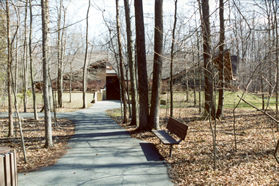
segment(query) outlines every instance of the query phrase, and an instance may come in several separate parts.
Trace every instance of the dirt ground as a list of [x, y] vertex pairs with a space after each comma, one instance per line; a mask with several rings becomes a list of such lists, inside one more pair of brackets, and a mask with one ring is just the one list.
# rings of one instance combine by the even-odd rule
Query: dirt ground
[[[174, 147], [173, 156], [169, 158], [169, 147], [161, 144], [152, 132], [134, 133], [135, 127], [123, 126], [130, 132], [132, 137], [142, 139], [154, 144], [167, 163], [171, 165], [169, 172], [170, 177], [176, 185], [182, 185], [267, 185], [279, 185], [279, 165], [276, 161], [273, 155], [277, 140], [279, 139], [279, 134], [276, 130], [275, 124], [263, 114], [252, 110], [237, 110], [235, 114], [235, 136], [233, 131], [234, 119], [232, 110], [225, 110], [223, 119], [216, 122], [217, 135], [216, 162], [216, 169], [214, 169], [213, 142], [212, 134], [209, 121], [201, 118], [196, 108], [185, 108], [181, 109], [175, 109], [175, 113], [174, 118], [184, 122], [189, 126], [187, 135], [185, 141]], [[165, 109], [161, 109], [161, 121], [163, 130], [167, 122]], [[212, 127], [216, 124], [212, 121]], [[120, 121], [118, 116], [116, 120]]]
[[53, 127], [53, 140], [54, 146], [48, 149], [44, 148], [45, 143], [44, 136], [45, 130], [44, 126], [44, 122], [41, 118], [38, 122], [32, 119], [25, 119], [22, 124], [26, 150], [27, 159], [27, 163], [24, 162], [23, 151], [21, 145], [20, 134], [18, 129], [18, 125], [16, 125], [16, 130], [15, 137], [7, 137], [8, 133], [8, 123], [6, 118], [0, 120], [0, 142], [1, 146], [15, 148], [17, 152], [17, 158], [18, 172], [28, 172], [33, 171], [45, 166], [53, 165], [60, 157], [66, 153], [68, 147], [67, 146], [68, 141], [74, 133], [74, 125], [71, 121], [64, 119], [58, 119], [57, 125]]

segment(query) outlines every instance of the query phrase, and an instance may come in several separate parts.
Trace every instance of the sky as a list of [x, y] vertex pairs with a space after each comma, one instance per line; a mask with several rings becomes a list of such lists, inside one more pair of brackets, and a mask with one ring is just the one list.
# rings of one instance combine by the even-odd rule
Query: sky
[[[101, 37], [108, 32], [104, 22], [102, 15], [102, 10], [104, 10], [104, 15], [106, 20], [111, 21], [115, 21], [115, 0], [91, 0], [92, 5], [90, 10], [89, 21], [89, 27], [90, 37], [95, 39]], [[88, 0], [71, 0], [68, 7], [68, 24], [76, 22], [85, 18], [88, 5]], [[145, 30], [153, 29], [154, 19], [153, 20], [154, 12], [154, 0], [143, 0], [143, 6], [145, 21], [145, 27], [151, 27]], [[174, 9], [174, 0], [164, 0], [163, 5], [163, 9], [165, 21], [164, 25], [167, 30], [172, 24], [173, 15]], [[191, 9], [186, 2], [186, 0], [178, 0], [179, 11], [183, 10], [188, 13]], [[123, 0], [119, 0], [120, 14], [124, 16], [124, 9]], [[76, 28], [81, 30], [81, 31], [85, 32], [85, 20]], [[130, 1], [131, 11], [133, 12], [134, 8], [132, 0]]]
[[[89, 17], [89, 40], [95, 45], [105, 43], [108, 36], [108, 30], [104, 22], [103, 15], [106, 21], [115, 24], [115, 0], [91, 0], [91, 5]], [[85, 19], [88, 5], [88, 0], [64, 0], [64, 4], [67, 9], [67, 25], [74, 25], [68, 28], [69, 32], [76, 32], [81, 33], [85, 36], [86, 23]], [[177, 25], [183, 25], [181, 32], [176, 34], [180, 34], [182, 38], [187, 36], [191, 30], [195, 30], [196, 24], [199, 25], [199, 15], [196, 0], [178, 0], [178, 16], [179, 20]], [[143, 4], [146, 38], [146, 42], [152, 52], [153, 41], [154, 23], [154, 0], [142, 0]], [[164, 28], [164, 34], [167, 38], [167, 42], [171, 40], [171, 32], [173, 25], [174, 4], [174, 0], [163, 0]], [[215, 12], [215, 14], [210, 18], [216, 27], [218, 24], [218, 6], [219, 0], [209, 0], [210, 9], [211, 13]], [[122, 28], [123, 33], [125, 33], [125, 18], [123, 0], [119, 0], [120, 9], [120, 13]], [[242, 6], [248, 8], [252, 6], [248, 5], [255, 0], [240, 0]], [[134, 9], [134, 4], [133, 0], [130, 0], [130, 5], [131, 15], [133, 15]], [[53, 10], [54, 18], [57, 13]], [[195, 24], [195, 18], [198, 21]], [[134, 22], [132, 22], [132, 26], [134, 27]], [[194, 12], [197, 12], [195, 17]], [[238, 2], [237, 0], [234, 2]]]

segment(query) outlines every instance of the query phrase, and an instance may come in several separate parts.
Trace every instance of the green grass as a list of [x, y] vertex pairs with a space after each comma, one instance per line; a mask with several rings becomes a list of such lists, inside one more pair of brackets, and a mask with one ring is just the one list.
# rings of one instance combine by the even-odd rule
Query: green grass
[[[189, 91], [189, 98], [187, 102], [186, 99], [186, 92], [174, 92], [174, 108], [181, 108], [185, 107], [194, 106], [194, 93], [193, 91]], [[234, 92], [229, 91], [225, 91], [224, 98], [224, 108], [227, 109], [231, 109], [235, 107], [239, 101], [239, 97], [241, 97], [242, 93], [242, 91]], [[245, 93], [243, 99], [250, 103], [258, 108], [262, 108], [262, 99], [260, 95], [257, 95], [249, 93]], [[165, 95], [161, 95], [161, 99], [166, 100], [168, 95], [168, 104], [166, 105], [161, 105], [161, 109], [162, 108], [170, 107], [169, 100], [170, 95], [168, 94], [163, 94]], [[271, 97], [269, 104], [269, 108], [274, 109], [275, 107], [275, 97]], [[251, 107], [242, 101], [241, 101], [238, 107], [239, 108], [251, 108]], [[204, 104], [204, 92], [201, 92], [201, 101], [203, 106]], [[218, 92], [215, 93], [216, 105], [218, 102]], [[196, 106], [198, 106], [198, 92], [196, 92]], [[266, 95], [265, 100], [265, 107], [267, 102], [268, 98]]]

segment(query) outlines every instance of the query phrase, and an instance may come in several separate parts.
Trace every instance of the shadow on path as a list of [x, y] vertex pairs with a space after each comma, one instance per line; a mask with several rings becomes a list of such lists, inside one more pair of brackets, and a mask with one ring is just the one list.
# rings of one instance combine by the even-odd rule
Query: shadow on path
[[43, 168], [38, 171], [25, 174], [19, 174], [19, 185], [37, 186], [44, 185], [131, 185], [172, 185], [168, 177], [167, 168], [158, 152], [153, 145], [130, 137], [127, 131], [119, 126], [110, 118], [105, 114], [105, 110], [109, 109], [120, 108], [119, 102], [113, 101], [103, 101], [95, 104], [90, 108], [71, 113], [67, 113], [59, 114], [59, 117], [64, 117], [73, 121], [76, 126], [75, 134], [69, 142], [70, 150], [54, 165], [49, 167]]

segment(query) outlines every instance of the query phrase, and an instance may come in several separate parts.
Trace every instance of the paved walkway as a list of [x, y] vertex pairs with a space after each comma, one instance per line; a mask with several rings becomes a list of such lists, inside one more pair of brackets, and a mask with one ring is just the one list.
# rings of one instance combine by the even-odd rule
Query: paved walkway
[[69, 142], [70, 149], [55, 165], [41, 169], [37, 171], [25, 174], [19, 174], [19, 186], [49, 186], [64, 185], [68, 186], [75, 185], [153, 185], [163, 186], [164, 185], [173, 185], [168, 178], [166, 165], [161, 161], [159, 156], [150, 144], [131, 138], [127, 132], [116, 124], [113, 120], [105, 115], [105, 110], [119, 107], [119, 102], [103, 101], [95, 104], [91, 108], [72, 113], [60, 114], [59, 117], [65, 117], [75, 122], [76, 126], [75, 134]]

